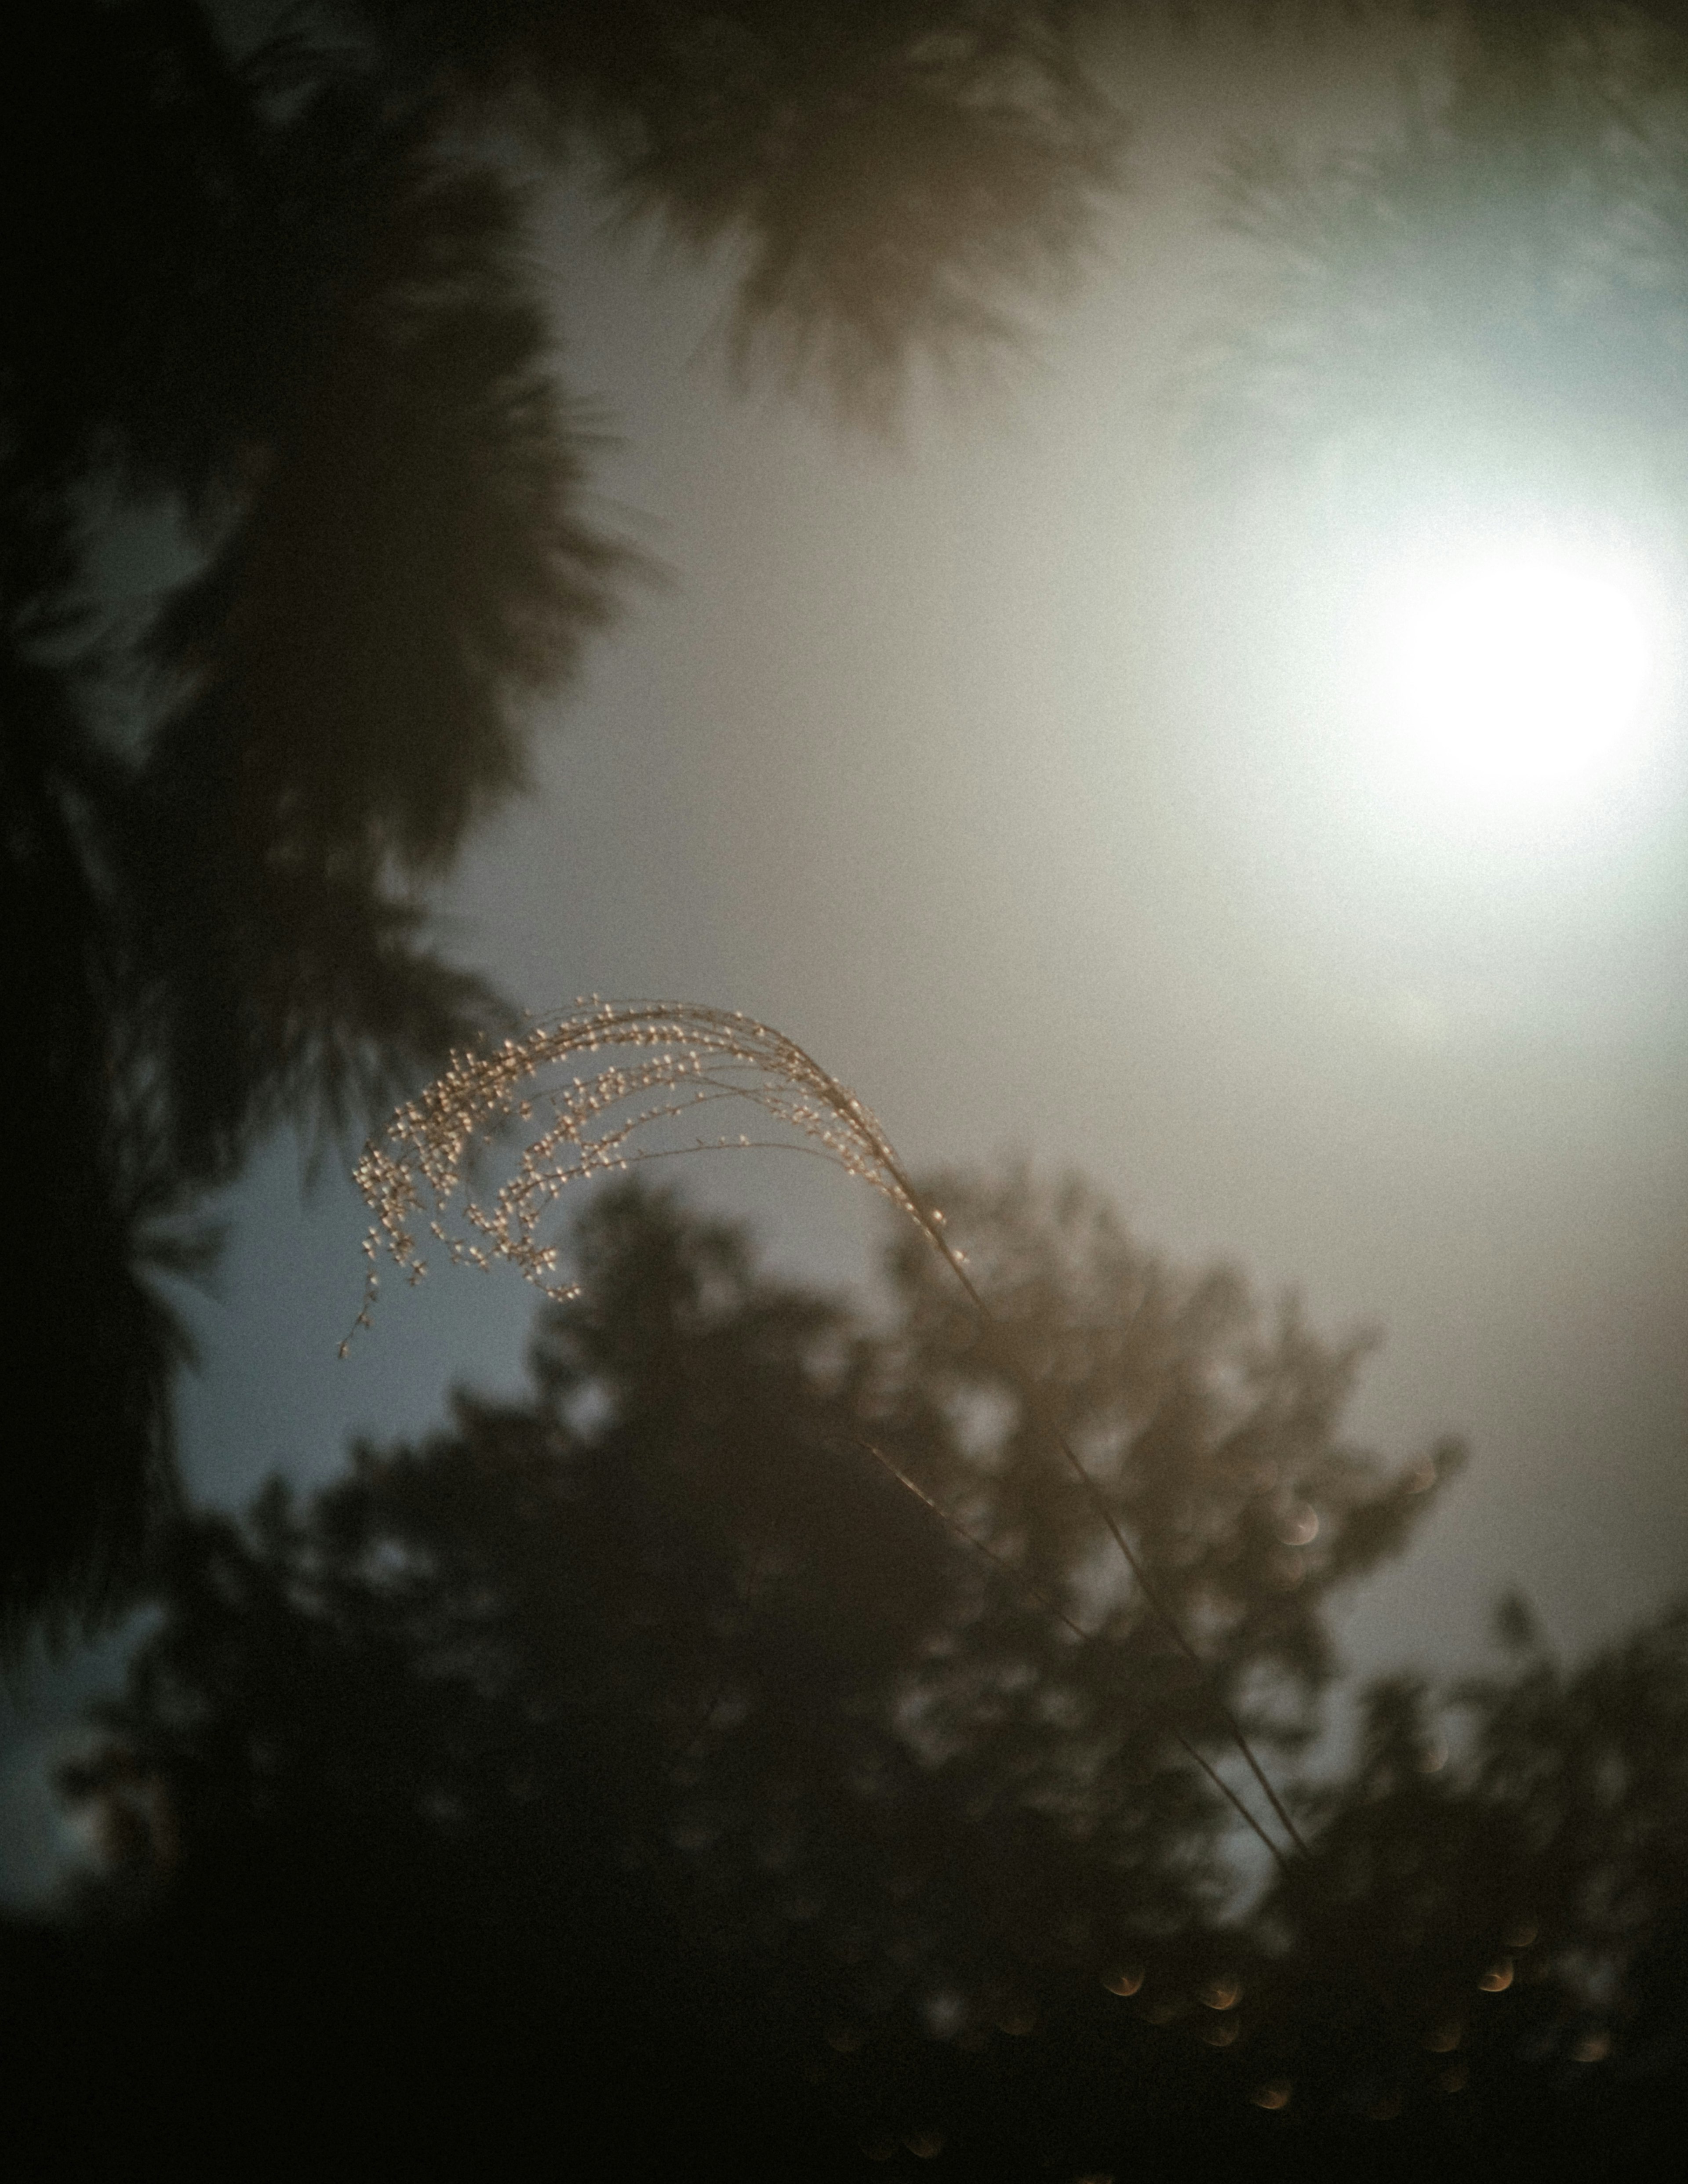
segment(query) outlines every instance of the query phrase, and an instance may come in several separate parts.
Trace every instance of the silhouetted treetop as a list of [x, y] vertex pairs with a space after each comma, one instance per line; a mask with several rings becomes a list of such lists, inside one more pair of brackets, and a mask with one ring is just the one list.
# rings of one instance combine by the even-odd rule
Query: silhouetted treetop
[[1262, 2034], [1283, 2067], [1332, 2098], [1384, 2110], [1502, 2082], [1513, 2058], [1528, 2058], [1544, 2097], [1574, 2090], [1591, 2101], [1604, 2064], [1613, 2100], [1641, 2103], [1649, 2085], [1680, 2084], [1688, 2048], [1682, 1934], [1688, 1875], [1680, 1820], [1688, 1741], [1688, 1612], [1680, 1604], [1573, 1663], [1558, 1661], [1525, 1616], [1501, 1621], [1510, 1657], [1499, 1669], [1439, 1691], [1413, 1674], [1384, 1677], [1365, 1692], [1353, 1762], [1312, 1800], [1314, 1854], [1278, 1882], [1263, 1903]]
[[799, 10], [755, 0], [729, 5], [550, 6], [524, 0], [488, 9], [465, 5], [409, 8], [365, 0], [355, 9], [426, 76], [482, 92], [519, 86], [550, 132], [590, 142], [614, 198], [702, 251], [730, 244], [738, 269], [731, 346], [741, 367], [766, 359], [788, 385], [816, 380], [847, 415], [883, 426], [889, 420], [911, 363], [922, 357], [951, 371], [1019, 328], [1014, 299], [1067, 274], [1090, 236], [1100, 195], [1117, 182], [1122, 122], [1082, 60], [1083, 8], [1060, 0], [832, 0]]
[[[1250, 1499], [1279, 1512], [1271, 1465], [1308, 1490], [1340, 1457], [1321, 1528], [1339, 1568], [1371, 1568], [1418, 1509], [1334, 1440], [1334, 1348], [1246, 1339], [1250, 1299], [1236, 1275], [1184, 1276], [1140, 1248], [1093, 1195], [950, 1177], [944, 1205], [1011, 1331], [1011, 1360], [967, 1366], [923, 1391], [916, 1360], [944, 1346], [922, 1273], [906, 1262], [880, 1323], [760, 1273], [741, 1233], [632, 1184], [599, 1195], [577, 1231], [582, 1295], [538, 1317], [531, 1397], [498, 1405], [459, 1396], [450, 1424], [418, 1445], [359, 1449], [351, 1474], [301, 1502], [272, 1485], [244, 1519], [190, 1515], [172, 1529], [156, 1625], [69, 1783], [106, 1848], [80, 1900], [76, 1948], [212, 2043], [242, 2087], [306, 2069], [367, 2117], [392, 2109], [376, 2026], [398, 2052], [404, 2098], [454, 2132], [565, 2116], [571, 2144], [660, 2167], [685, 2148], [750, 2145], [761, 2128], [792, 2137], [768, 2173], [839, 2174], [942, 2139], [961, 2173], [991, 2178], [1162, 2149], [1167, 2175], [1228, 2143], [1252, 2175], [1293, 2118], [1287, 2162], [1370, 2118], [1399, 2120], [1421, 2156], [1458, 2159], [1548, 2114], [1561, 2130], [1665, 2083], [1681, 2052], [1681, 1970], [1668, 1919], [1685, 1885], [1679, 1827], [1686, 1628], [1680, 1613], [1567, 1668], [1527, 1632], [1487, 1681], [1450, 1695], [1398, 1676], [1367, 1692], [1353, 1764], [1300, 1800], [1312, 1847], [1251, 1912], [1229, 1889], [1226, 1807], [1175, 1738], [1226, 1754], [1204, 1691], [1097, 1572], [1100, 1521], [1015, 1412], [1039, 1384], [1118, 1447], [1106, 1478], [1158, 1578], [1217, 1602], [1202, 1636], [1235, 1685], [1283, 1683], [1282, 1568], [1249, 1560]], [[1306, 1685], [1327, 1658], [1330, 1570], [1310, 1569], [1290, 1597], [1307, 1636], [1289, 1656]], [[976, 1555], [872, 1461], [887, 1446], [1007, 1564]], [[1161, 1499], [1132, 1501], [1134, 1424], [1153, 1436]], [[1086, 1608], [1097, 1636], [1083, 1643], [1029, 1590]], [[1214, 1458], [1247, 1451], [1245, 1491]]]
[[[1211, 1897], [1228, 1811], [1176, 1740], [1223, 1757], [1229, 1740], [1205, 1689], [1103, 1565], [1110, 1542], [1098, 1514], [1022, 1420], [985, 1438], [952, 1415], [924, 1362], [926, 1297], [903, 1266], [905, 1327], [876, 1336], [836, 1306], [759, 1276], [740, 1235], [629, 1184], [595, 1199], [579, 1228], [580, 1297], [541, 1315], [530, 1405], [496, 1407], [460, 1397], [454, 1429], [419, 1448], [359, 1451], [354, 1475], [300, 1511], [274, 1489], [244, 1531], [218, 1517], [177, 1528], [164, 1625], [138, 1656], [119, 1728], [119, 1779], [153, 1781], [170, 1803], [171, 1858], [193, 1862], [205, 1739], [271, 1755], [241, 1788], [218, 1762], [214, 1830], [237, 1794], [248, 1825], [266, 1827], [293, 1797], [449, 1813], [454, 1830], [510, 1798], [593, 1799], [593, 1825], [707, 1925], [775, 1936], [819, 1992], [983, 2010], [1042, 1968], [1100, 1966], [1133, 1937], [1178, 1931]], [[1226, 1685], [1265, 1701], [1287, 1669], [1309, 1696], [1329, 1669], [1323, 1605], [1336, 1577], [1371, 1568], [1435, 1496], [1396, 1504], [1385, 1476], [1331, 1446], [1334, 1415], [1317, 1343], [1262, 1368], [1268, 1399], [1295, 1423], [1227, 1420], [1242, 1477], [1215, 1461], [1219, 1391], [1248, 1301], [1234, 1276], [1191, 1284], [1164, 1273], [1096, 1202], [1069, 1190], [1052, 1209], [1022, 1178], [1000, 1195], [974, 1190], [972, 1228], [992, 1218], [1002, 1256], [1088, 1261], [1097, 1316], [1075, 1320], [1070, 1292], [1019, 1296], [1017, 1390], [1033, 1361], [1064, 1350], [1070, 1385], [1118, 1384], [1119, 1360], [1140, 1342], [1140, 1373], [1127, 1390], [1137, 1434], [1101, 1474], [1157, 1580], [1181, 1590]], [[1320, 1503], [1330, 1561], [1304, 1577], [1283, 1562], [1284, 1482]], [[874, 1462], [886, 1449], [1003, 1560], [973, 1554]], [[1095, 1637], [1080, 1645], [1043, 1602], [1084, 1611]], [[1131, 1430], [1096, 1403], [1070, 1429]], [[1130, 1491], [1146, 1441], [1159, 1498]]]
[[961, 1496], [987, 1536], [1040, 1585], [1085, 1584], [1090, 1607], [1136, 1621], [1128, 1582], [1088, 1506], [1058, 1474], [1053, 1435], [1067, 1436], [1138, 1544], [1159, 1591], [1201, 1635], [1209, 1658], [1240, 1678], [1269, 1663], [1306, 1700], [1316, 1696], [1334, 1670], [1323, 1612], [1330, 1596], [1403, 1549], [1434, 1491], [1461, 1468], [1463, 1447], [1447, 1440], [1393, 1473], [1340, 1438], [1340, 1422], [1361, 1362], [1377, 1338], [1366, 1330], [1332, 1344], [1309, 1330], [1293, 1297], [1267, 1312], [1236, 1270], [1223, 1266], [1195, 1276], [1172, 1268], [1133, 1239], [1107, 1201], [1076, 1178], [1050, 1190], [1020, 1171], [996, 1179], [965, 1173], [935, 1178], [931, 1189], [993, 1315], [986, 1332], [916, 1236], [898, 1240], [893, 1257], [905, 1314], [901, 1354], [909, 1401], [924, 1411], [936, 1402], [945, 1422], [929, 1481], [944, 1499]]

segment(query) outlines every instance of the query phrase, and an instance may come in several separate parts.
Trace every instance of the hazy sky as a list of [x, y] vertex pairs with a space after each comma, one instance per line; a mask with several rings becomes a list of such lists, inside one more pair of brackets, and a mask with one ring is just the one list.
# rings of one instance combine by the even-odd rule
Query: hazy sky
[[[1411, 1557], [1368, 1590], [1345, 1625], [1352, 1658], [1446, 1667], [1474, 1655], [1498, 1589], [1524, 1588], [1560, 1643], [1579, 1646], [1661, 1604], [1688, 1567], [1688, 772], [1679, 734], [1663, 734], [1647, 766], [1552, 817], [1477, 825], [1455, 800], [1402, 802], [1372, 763], [1353, 632], [1400, 540], [1318, 522], [1312, 499], [1195, 488], [1200, 449], [1178, 437], [1179, 369], [1248, 261], [1212, 241], [1205, 184], [1229, 133], [1278, 125], [1358, 134], [1391, 96], [1393, 50], [1348, 32], [1154, 42], [1135, 58], [1139, 182], [1082, 297], [1042, 325], [1040, 364], [1010, 390], [947, 413], [923, 406], [894, 457], [785, 407], [733, 398], [710, 348], [717, 287], [598, 235], [577, 198], [560, 196], [536, 237], [555, 279], [570, 377], [625, 437], [599, 472], [614, 516], [667, 564], [672, 585], [640, 597], [541, 749], [538, 794], [482, 838], [449, 896], [454, 945], [537, 1011], [593, 990], [741, 1006], [789, 1032], [868, 1100], [915, 1166], [1022, 1150], [1046, 1169], [1077, 1165], [1111, 1191], [1143, 1237], [1188, 1260], [1234, 1259], [1268, 1291], [1295, 1286], [1323, 1328], [1384, 1327], [1351, 1419], [1356, 1436], [1401, 1456], [1449, 1429], [1468, 1435], [1476, 1457]], [[437, 1273], [417, 1292], [390, 1285], [371, 1331], [336, 1360], [360, 1292], [362, 1208], [337, 1169], [302, 1201], [296, 1151], [282, 1145], [234, 1195], [219, 1301], [196, 1309], [205, 1365], [184, 1393], [187, 1450], [198, 1490], [239, 1500], [273, 1468], [320, 1479], [358, 1429], [387, 1439], [432, 1423], [451, 1383], [515, 1384], [533, 1299], [514, 1276]], [[781, 1264], [829, 1280], [863, 1277], [881, 1229], [877, 1201], [816, 1165], [754, 1155], [691, 1164], [692, 1188], [757, 1222]], [[49, 1843], [39, 1754], [75, 1676], [34, 1694], [0, 1794], [16, 1880]]]

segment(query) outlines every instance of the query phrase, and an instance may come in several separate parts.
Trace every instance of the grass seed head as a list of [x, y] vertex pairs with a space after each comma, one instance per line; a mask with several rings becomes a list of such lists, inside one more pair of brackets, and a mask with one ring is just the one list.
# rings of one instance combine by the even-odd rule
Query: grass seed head
[[[421, 1237], [432, 1236], [452, 1262], [486, 1268], [504, 1259], [555, 1301], [576, 1293], [558, 1274], [558, 1250], [541, 1240], [543, 1220], [570, 1184], [683, 1151], [776, 1145], [819, 1154], [883, 1193], [939, 1244], [935, 1216], [922, 1208], [881, 1125], [860, 1100], [785, 1035], [744, 1015], [691, 1003], [593, 1000], [484, 1054], [454, 1056], [446, 1072], [396, 1113], [383, 1139], [368, 1145], [353, 1174], [375, 1217], [364, 1246], [371, 1267], [357, 1325], [368, 1325], [383, 1253], [415, 1284], [428, 1271]], [[781, 1128], [777, 1138], [754, 1139], [745, 1134], [700, 1134], [689, 1145], [650, 1142], [664, 1126], [685, 1124], [719, 1101], [749, 1102]], [[514, 1123], [543, 1121], [505, 1180], [489, 1199], [468, 1195], [466, 1171], [471, 1153]], [[570, 1067], [586, 1057], [591, 1073]], [[454, 1228], [450, 1209], [461, 1198]]]

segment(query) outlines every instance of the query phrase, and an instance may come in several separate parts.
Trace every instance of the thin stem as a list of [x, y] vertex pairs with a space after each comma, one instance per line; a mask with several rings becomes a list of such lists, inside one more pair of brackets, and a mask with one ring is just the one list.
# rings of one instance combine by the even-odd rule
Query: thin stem
[[[986, 1541], [972, 1533], [873, 1444], [862, 1440], [859, 1445], [960, 1539], [1002, 1570], [1023, 1601], [1055, 1618], [1086, 1648], [1098, 1644], [1102, 1634], [1083, 1628], [1057, 1604], [1025, 1580], [1010, 1562]], [[1284, 1874], [1293, 1872], [1289, 1858], [1206, 1757], [1176, 1729], [1167, 1730], [1173, 1741], [1201, 1769], [1265, 1847]]]
[[[357, 1327], [369, 1324], [381, 1242], [415, 1282], [425, 1270], [413, 1227], [430, 1193], [436, 1210], [428, 1228], [457, 1257], [483, 1266], [502, 1256], [555, 1299], [569, 1293], [547, 1281], [557, 1254], [539, 1244], [536, 1224], [568, 1184], [605, 1170], [623, 1170], [668, 1150], [631, 1145], [640, 1131], [723, 1097], [741, 1096], [883, 1195], [916, 1223], [960, 1283], [988, 1334], [1000, 1325], [942, 1230], [941, 1217], [924, 1206], [878, 1120], [850, 1090], [785, 1035], [742, 1014], [682, 1002], [599, 1000], [480, 1056], [462, 1056], [417, 1099], [398, 1110], [384, 1144], [370, 1144], [354, 1175], [376, 1217], [365, 1245], [370, 1264]], [[465, 1203], [465, 1217], [481, 1241], [450, 1238], [441, 1223], [445, 1203], [461, 1185], [464, 1154], [475, 1137], [532, 1108], [523, 1089], [542, 1070], [621, 1048], [636, 1057], [556, 1087], [548, 1095], [553, 1118], [491, 1206]], [[1090, 1498], [1151, 1611], [1200, 1675], [1207, 1696], [1296, 1851], [1311, 1853], [1205, 1662], [1155, 1585], [1098, 1485], [1061, 1432], [1050, 1436]], [[631, 1114], [628, 1107], [655, 1092], [670, 1095]]]
[[[1096, 1480], [1081, 1461], [1063, 1432], [1053, 1429], [1050, 1435], [1089, 1497], [1151, 1611], [1200, 1676], [1206, 1695], [1296, 1851], [1304, 1858], [1312, 1857], [1308, 1845], [1259, 1762], [1237, 1717], [1213, 1680], [1212, 1670], [1150, 1577]], [[938, 1222], [922, 1207], [907, 1179], [900, 1177], [916, 1212], [915, 1217], [967, 1295], [983, 1326], [991, 1333], [1001, 1333], [1002, 1328]]]

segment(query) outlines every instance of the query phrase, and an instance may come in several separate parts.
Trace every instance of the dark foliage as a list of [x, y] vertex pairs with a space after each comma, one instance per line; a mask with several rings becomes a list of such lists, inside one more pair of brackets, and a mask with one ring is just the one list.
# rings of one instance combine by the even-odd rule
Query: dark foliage
[[[1093, 1964], [1186, 1925], [1217, 1884], [1212, 1841], [1227, 1813], [1170, 1733], [1218, 1752], [1227, 1741], [1207, 1692], [1109, 1567], [1103, 1524], [1026, 1417], [1065, 1367], [1067, 1431], [1117, 1451], [1105, 1490], [1157, 1580], [1201, 1630], [1231, 1696], [1259, 1678], [1259, 1734], [1293, 1741], [1284, 1702], [1312, 1696], [1329, 1671], [1321, 1607], [1331, 1587], [1398, 1548], [1435, 1488], [1416, 1466], [1396, 1479], [1333, 1440], [1345, 1360], [1303, 1332], [1256, 1346], [1252, 1306], [1234, 1276], [1190, 1284], [1163, 1270], [1076, 1188], [1051, 1206], [1022, 1180], [996, 1198], [952, 1180], [953, 1215], [1014, 1333], [1017, 1356], [957, 1361], [917, 1258], [899, 1262], [905, 1338], [870, 1338], [838, 1308], [757, 1279], [740, 1239], [631, 1187], [599, 1200], [580, 1236], [585, 1301], [547, 1311], [533, 1353], [536, 1403], [499, 1412], [461, 1399], [455, 1430], [418, 1451], [360, 1451], [353, 1478], [301, 1513], [273, 1492], [245, 1533], [220, 1517], [185, 1521], [174, 1534], [170, 1621], [138, 1658], [119, 1767], [167, 1792], [176, 1857], [224, 1834], [231, 1792], [249, 1819], [326, 1797], [325, 1823], [376, 1803], [433, 1814], [449, 1837], [596, 1784], [613, 1797], [592, 1828], [719, 1939], [794, 1955], [794, 1993], [815, 1990], [836, 2010], [1000, 2010], [1017, 1981]], [[278, 1755], [239, 1786], [214, 1760], [215, 1806], [197, 1808], [206, 1732]], [[994, 1564], [960, 1544], [872, 1459], [887, 1450], [1002, 1558]], [[1328, 1547], [1305, 1577], [1277, 1539], [1318, 1510]], [[1033, 1595], [1082, 1613], [1095, 1636], [1079, 1644]], [[987, 1423], [967, 1399], [985, 1385], [1004, 1400]]]
[[[598, 1201], [581, 1237], [587, 1301], [542, 1317], [528, 1405], [459, 1404], [453, 1428], [418, 1448], [359, 1451], [352, 1475], [302, 1509], [272, 1488], [244, 1524], [198, 1517], [174, 1529], [160, 1624], [71, 1786], [98, 1825], [108, 1863], [56, 1944], [14, 1933], [9, 1966], [38, 2036], [84, 2043], [71, 2140], [259, 2147], [259, 2158], [459, 2162], [536, 2142], [637, 2176], [729, 2163], [736, 2174], [865, 2175], [928, 2157], [967, 2176], [1197, 2172], [1219, 2159], [1255, 2175], [1515, 2158], [1552, 2131], [1635, 2156], [1673, 2109], [1683, 1984], [1666, 1914], [1683, 1903], [1679, 1808], [1688, 1663], [1680, 1617], [1568, 1673], [1526, 1641], [1507, 1674], [1463, 1694], [1474, 1723], [1461, 1753], [1429, 1774], [1425, 1694], [1380, 1686], [1355, 1772], [1310, 1808], [1314, 1854], [1246, 1917], [1223, 1897], [1225, 1808], [1170, 1733], [1224, 1755], [1206, 1698], [1095, 1570], [1106, 1535], [1024, 1418], [1036, 1389], [1118, 1461], [1106, 1485], [1157, 1579], [1202, 1602], [1228, 1674], [1311, 1695], [1330, 1666], [1320, 1601], [1396, 1546], [1427, 1501], [1334, 1440], [1347, 1357], [1287, 1321], [1265, 1340], [1236, 1278], [1174, 1275], [1080, 1192], [987, 1191], [954, 1179], [949, 1199], [1016, 1354], [965, 1362], [918, 1262], [900, 1266], [896, 1325], [871, 1336], [836, 1306], [758, 1278], [738, 1236], [632, 1188]], [[1295, 1585], [1249, 1544], [1289, 1485], [1323, 1514], [1328, 1557]], [[1006, 1570], [966, 1549], [872, 1461], [866, 1440], [892, 1449], [1003, 1554]], [[1089, 1607], [1100, 1637], [1080, 1646], [1026, 1597], [1029, 1583]], [[1281, 1642], [1286, 1602], [1306, 1636]]]
[[631, 216], [655, 218], [695, 250], [731, 247], [741, 267], [731, 343], [741, 366], [764, 358], [792, 386], [816, 382], [845, 414], [881, 426], [890, 422], [910, 367], [922, 360], [950, 370], [1017, 332], [1015, 298], [1067, 272], [1089, 236], [1097, 197], [1117, 180], [1120, 119], [1078, 64], [1079, 31], [1091, 8], [1068, 0], [825, 0], [796, 9], [774, 0], [727, 0], [696, 6], [612, 0], [499, 0], [494, 6], [356, 0], [348, 10], [392, 38], [416, 70], [486, 93], [514, 80], [523, 84], [555, 133], [588, 132], [613, 192]]
[[[526, 176], [563, 159], [697, 248], [738, 249], [738, 349], [763, 342], [849, 411], [883, 421], [912, 360], [1005, 332], [1009, 297], [1072, 260], [1117, 132], [1076, 66], [1071, 11], [1057, 1], [882, 0], [873, 7], [346, 5], [257, 12], [192, 0], [63, 0], [9, 25], [0, 118], [0, 619], [9, 1022], [21, 1061], [8, 1141], [29, 1169], [13, 1240], [35, 1292], [14, 1335], [6, 1408], [51, 1421], [9, 1449], [0, 1515], [0, 1623], [15, 1636], [44, 1611], [97, 1615], [133, 1585], [169, 1496], [170, 1373], [180, 1340], [144, 1277], [150, 1224], [235, 1173], [256, 1135], [281, 1116], [337, 1130], [509, 1014], [498, 995], [428, 944], [421, 890], [525, 775], [531, 701], [565, 682], [638, 563], [589, 514], [589, 422], [557, 378], [555, 333], [523, 252]], [[102, 539], [138, 511], [178, 538], [193, 570], [137, 627], [103, 613], [94, 571]]]
[[[122, 792], [122, 773], [79, 717], [60, 676], [28, 657], [27, 643], [56, 635], [36, 602], [9, 587], [13, 645], [0, 647], [0, 701], [7, 727], [0, 753], [5, 832], [0, 844], [0, 906], [7, 938], [0, 1003], [17, 1044], [3, 1080], [14, 1278], [8, 1299], [6, 1399], [12, 1443], [0, 1472], [0, 1554], [16, 1583], [0, 1593], [0, 1639], [12, 1635], [39, 1607], [70, 1598], [94, 1609], [106, 1603], [115, 1573], [131, 1571], [157, 1521], [170, 1513], [169, 1380], [181, 1340], [142, 1274], [146, 1215], [157, 1209], [160, 1180], [146, 1139], [112, 1094], [123, 967], [112, 930], [87, 883], [87, 847], [112, 821]], [[61, 558], [54, 527], [39, 518], [13, 531], [13, 556], [49, 569]], [[24, 1422], [51, 1402], [62, 1412], [29, 1447]]]

